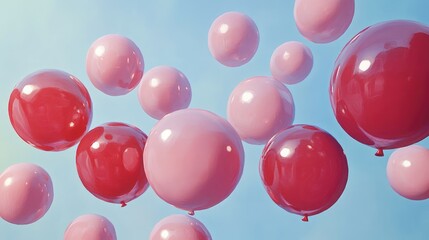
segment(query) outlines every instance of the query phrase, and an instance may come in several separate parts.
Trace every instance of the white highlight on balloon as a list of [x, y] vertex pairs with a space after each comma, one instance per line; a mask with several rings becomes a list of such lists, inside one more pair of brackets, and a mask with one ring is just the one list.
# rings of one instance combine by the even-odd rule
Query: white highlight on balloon
[[99, 142], [94, 142], [91, 146], [91, 148], [95, 149], [99, 149], [100, 145]]
[[285, 158], [289, 156], [291, 152], [292, 151], [288, 148], [287, 147], [283, 148], [280, 152], [281, 157], [284, 157]]
[[407, 168], [411, 166], [411, 162], [409, 160], [405, 160], [402, 162], [402, 166]]
[[164, 142], [165, 141], [170, 137], [172, 132], [171, 129], [165, 129], [161, 134], [161, 138]]
[[96, 56], [100, 57], [104, 55], [103, 54], [105, 53], [105, 47], [103, 46], [98, 46], [95, 50], [95, 52]]
[[250, 103], [254, 97], [253, 93], [252, 93], [248, 91], [247, 91], [243, 93], [241, 97], [242, 102], [246, 103]]
[[369, 69], [371, 65], [371, 61], [367, 60], [362, 60], [359, 65], [359, 69], [364, 72], [368, 70]]

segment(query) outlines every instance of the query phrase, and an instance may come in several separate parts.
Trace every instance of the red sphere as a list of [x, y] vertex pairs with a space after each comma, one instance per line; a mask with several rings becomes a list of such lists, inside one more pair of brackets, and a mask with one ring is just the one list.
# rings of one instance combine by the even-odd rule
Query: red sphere
[[79, 176], [86, 189], [98, 198], [108, 202], [125, 204], [141, 195], [148, 188], [148, 182], [144, 171], [143, 162], [143, 152], [148, 136], [136, 127], [121, 123], [107, 123], [93, 129], [86, 134], [81, 141], [78, 146], [76, 154], [76, 163]]
[[88, 130], [92, 119], [92, 104], [89, 93], [81, 82], [75, 77], [65, 72], [57, 70], [42, 70], [34, 73], [26, 77], [15, 87], [10, 96], [8, 110], [11, 123], [18, 135], [26, 142], [39, 149], [47, 151], [60, 151], [68, 148], [76, 144]]
[[338, 57], [331, 80], [330, 96], [332, 106], [337, 119], [340, 124], [348, 134], [361, 143], [380, 149], [389, 149], [403, 147], [424, 139], [429, 133], [429, 27], [412, 21], [398, 20], [381, 23], [367, 28], [354, 37], [344, 48]]
[[260, 174], [267, 192], [275, 203], [289, 212], [305, 216], [304, 220], [309, 216], [320, 213], [331, 207], [339, 198], [344, 190], [348, 179], [348, 167], [347, 160], [339, 143], [328, 133], [323, 130], [313, 126], [305, 125], [295, 125], [275, 135], [267, 144], [264, 148], [260, 164]]

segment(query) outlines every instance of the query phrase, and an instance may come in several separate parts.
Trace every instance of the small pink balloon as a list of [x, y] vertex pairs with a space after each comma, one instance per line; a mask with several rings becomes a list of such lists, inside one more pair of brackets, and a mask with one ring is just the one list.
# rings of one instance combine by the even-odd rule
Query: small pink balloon
[[302, 43], [294, 41], [284, 43], [275, 49], [271, 57], [270, 68], [273, 78], [282, 82], [286, 84], [295, 84], [305, 79], [311, 71], [313, 64], [313, 57], [310, 49]]
[[354, 0], [295, 0], [294, 15], [296, 24], [301, 34], [310, 41], [317, 43], [326, 43], [331, 42], [339, 38], [347, 29], [351, 23], [354, 15], [355, 4]]
[[231, 67], [237, 67], [249, 62], [256, 53], [259, 43], [259, 32], [257, 26], [251, 18], [244, 14], [237, 12], [227, 12], [216, 18], [209, 29], [208, 38], [208, 43], [209, 49], [213, 57], [223, 65]]
[[115, 229], [112, 223], [106, 218], [102, 216], [94, 214], [86, 214], [88, 215], [83, 215], [77, 218], [70, 223], [66, 230], [64, 234], [64, 240], [116, 240], [117, 238]]
[[33, 223], [43, 217], [50, 207], [53, 200], [53, 188], [51, 179], [48, 173], [42, 168], [36, 165], [29, 163], [19, 163], [8, 167], [0, 176], [0, 217], [11, 223], [20, 225]]
[[167, 114], [177, 110], [186, 108], [189, 106], [192, 96], [191, 87], [188, 80], [184, 74], [176, 68], [168, 66], [158, 66], [145, 73], [139, 88], [138, 97], [140, 104], [145, 112], [155, 119], [160, 119]]
[[206, 227], [198, 220], [192, 217], [184, 215], [172, 215], [163, 219], [156, 224], [152, 231], [150, 235], [150, 240], [210, 240], [212, 239], [210, 234]]
[[416, 145], [406, 147], [397, 149], [393, 152], [389, 158], [387, 166], [387, 176], [390, 184], [397, 193], [406, 198], [413, 200], [423, 200], [429, 198], [429, 149]]
[[264, 144], [274, 135], [278, 132], [288, 127], [293, 123], [295, 110], [293, 98], [287, 87], [280, 82], [269, 77], [253, 77], [241, 82], [232, 92], [229, 98], [227, 109], [228, 120], [239, 134], [241, 139], [251, 144]]
[[135, 43], [129, 39], [120, 35], [110, 34], [99, 38], [91, 45], [88, 51], [86, 61], [86, 67], [89, 78], [95, 87], [106, 94], [113, 96], [124, 95], [134, 89], [140, 83], [144, 70], [144, 59], [139, 49]]
[[182, 109], [169, 114], [160, 120], [151, 131], [146, 144], [143, 158], [146, 175], [150, 185], [159, 197], [176, 207], [190, 212], [210, 208], [227, 198], [235, 188], [241, 177], [244, 163], [244, 150], [239, 136], [227, 121], [211, 112], [198, 109]]

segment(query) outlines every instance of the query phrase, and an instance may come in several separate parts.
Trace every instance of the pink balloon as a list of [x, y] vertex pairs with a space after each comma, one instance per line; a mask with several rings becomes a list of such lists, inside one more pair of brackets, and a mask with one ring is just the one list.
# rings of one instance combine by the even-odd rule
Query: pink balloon
[[120, 35], [110, 34], [97, 39], [88, 50], [86, 62], [86, 67], [89, 78], [96, 88], [108, 95], [114, 96], [126, 94], [135, 88], [139, 83], [143, 75], [144, 69], [144, 59], [139, 49], [135, 43], [129, 39]]
[[184, 74], [175, 68], [168, 66], [158, 66], [145, 73], [139, 88], [138, 97], [140, 104], [145, 112], [155, 119], [160, 119], [167, 114], [177, 110], [187, 108], [190, 103], [192, 94], [190, 85], [188, 80]]
[[29, 163], [19, 163], [8, 167], [0, 176], [0, 216], [7, 221], [14, 224], [29, 224], [38, 220], [43, 217], [50, 207], [53, 200], [53, 188], [50, 176], [44, 169], [36, 165]]
[[316, 43], [326, 43], [331, 42], [339, 38], [347, 29], [351, 23], [354, 15], [355, 4], [353, 0], [295, 0], [294, 15], [296, 24], [301, 34], [307, 39]]
[[145, 171], [150, 185], [159, 197], [178, 208], [190, 211], [200, 210], [209, 208], [219, 203], [229, 196], [241, 178], [244, 162], [244, 153], [242, 144], [238, 135], [229, 123], [222, 118], [208, 111], [197, 109], [182, 109], [167, 115], [159, 121], [151, 131], [146, 144], [143, 158]]
[[390, 184], [396, 192], [406, 198], [414, 200], [423, 200], [429, 198], [429, 149], [415, 145], [397, 149], [393, 152], [389, 158], [387, 166], [387, 176]]
[[227, 12], [216, 18], [209, 29], [208, 38], [208, 43], [209, 49], [213, 57], [223, 65], [231, 67], [237, 67], [249, 62], [256, 53], [259, 43], [259, 34], [257, 26], [251, 18], [239, 12]]
[[152, 231], [150, 235], [150, 240], [210, 240], [212, 239], [210, 234], [204, 225], [198, 220], [192, 217], [184, 215], [172, 215], [163, 219], [156, 224]]
[[229, 98], [227, 109], [228, 120], [239, 134], [242, 140], [252, 144], [264, 144], [274, 135], [278, 132], [288, 127], [293, 123], [294, 117], [294, 102], [291, 94], [287, 87], [280, 82], [275, 80], [270, 77], [253, 77], [242, 82], [234, 89]]
[[88, 215], [83, 215], [77, 218], [70, 223], [66, 230], [64, 234], [64, 240], [116, 240], [117, 238], [115, 229], [112, 223], [106, 218], [102, 216], [94, 214], [86, 214]]
[[313, 57], [310, 49], [302, 43], [294, 41], [284, 43], [275, 49], [271, 57], [270, 68], [273, 78], [282, 82], [286, 84], [295, 84], [302, 81], [308, 76], [311, 71], [313, 64]]

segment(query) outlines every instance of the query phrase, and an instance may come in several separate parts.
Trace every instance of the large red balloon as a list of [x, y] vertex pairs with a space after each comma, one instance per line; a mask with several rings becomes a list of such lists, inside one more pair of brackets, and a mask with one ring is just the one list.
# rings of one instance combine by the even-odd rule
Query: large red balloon
[[79, 176], [83, 184], [94, 196], [108, 202], [115, 203], [120, 203], [124, 206], [130, 201], [138, 197], [147, 189], [148, 185], [147, 179], [143, 167], [143, 153], [147, 137], [140, 129], [123, 123], [107, 123], [89, 131], [82, 139], [77, 148], [76, 159], [77, 168]]
[[320, 213], [331, 207], [339, 198], [344, 190], [348, 179], [348, 167], [347, 160], [339, 143], [328, 133], [323, 130], [313, 126], [307, 125], [295, 125], [275, 135], [266, 145], [263, 152], [260, 164], [260, 174], [266, 189], [273, 201], [282, 208], [290, 212], [304, 216], [303, 221], [308, 221], [307, 217], [313, 215]]
[[379, 149], [379, 155], [383, 155], [381, 149], [391, 149], [406, 146], [424, 139], [429, 133], [429, 27], [412, 21], [398, 20], [381, 23], [367, 28], [359, 33], [347, 44], [338, 57], [332, 77], [330, 90], [332, 107], [339, 123], [350, 136], [362, 143]]
[[81, 82], [75, 77], [67, 73], [57, 70], [44, 70], [33, 73], [24, 79], [15, 87], [10, 96], [8, 109], [11, 123], [17, 133], [24, 141], [37, 148], [47, 151], [60, 151], [68, 148], [76, 144], [82, 137], [89, 128], [92, 118], [92, 105], [89, 93]]

